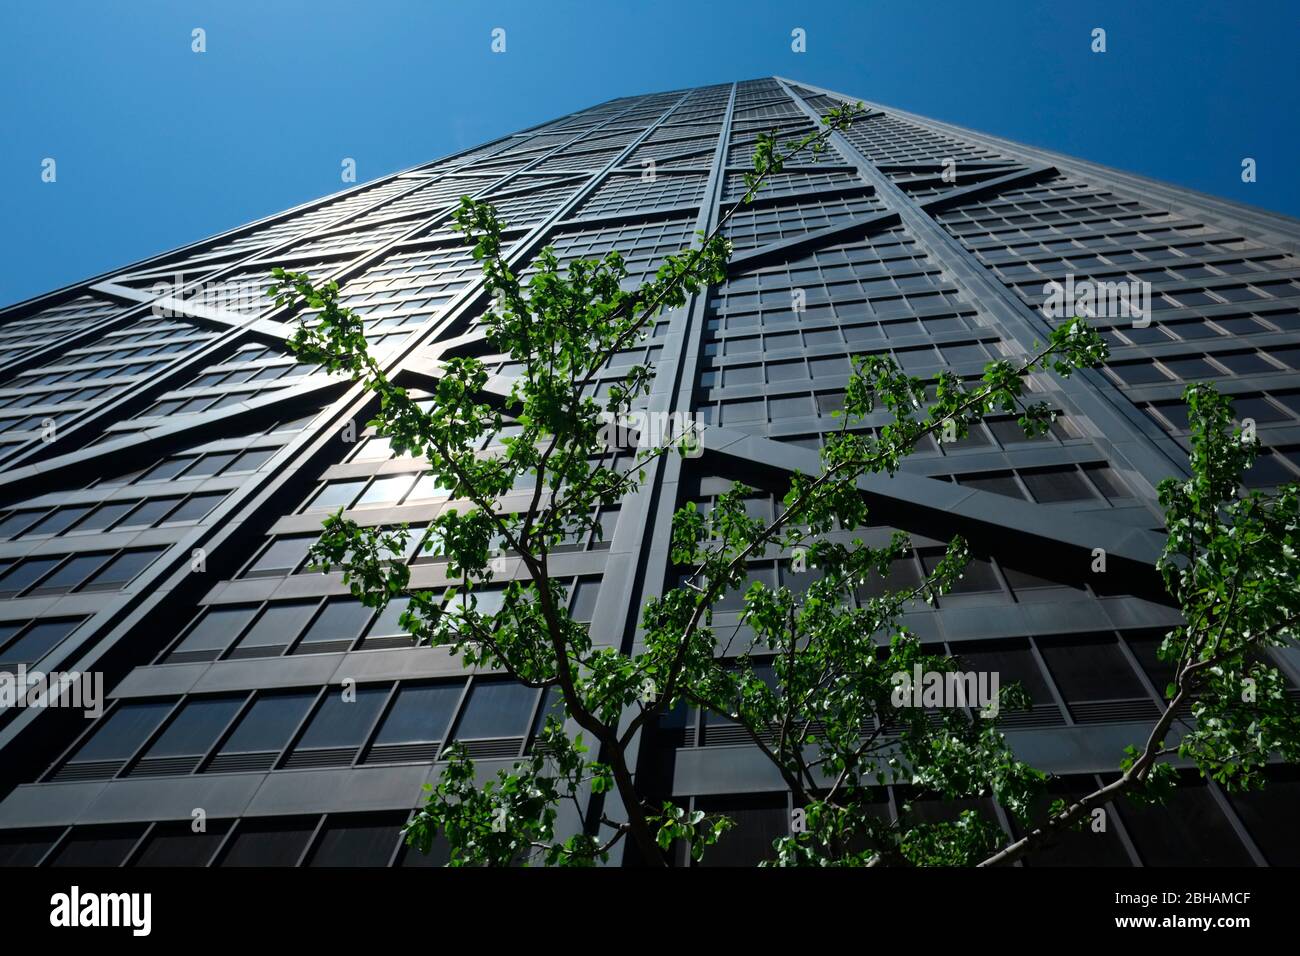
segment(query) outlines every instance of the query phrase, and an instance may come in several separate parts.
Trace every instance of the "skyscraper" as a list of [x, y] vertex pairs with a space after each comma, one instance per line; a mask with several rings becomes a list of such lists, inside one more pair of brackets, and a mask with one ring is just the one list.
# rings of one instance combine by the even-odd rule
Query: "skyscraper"
[[[621, 250], [634, 276], [647, 275], [743, 195], [757, 134], [801, 135], [844, 97], [789, 80], [773, 78], [619, 99], [306, 205], [0, 311], [0, 669], [103, 675], [104, 711], [13, 705], [0, 712], [0, 862], [15, 865], [415, 865], [439, 862], [403, 849], [397, 835], [446, 742], [460, 740], [483, 766], [506, 766], [528, 750], [549, 702], [490, 672], [469, 675], [443, 651], [412, 647], [397, 623], [401, 602], [375, 616], [351, 599], [338, 577], [303, 567], [324, 515], [340, 507], [364, 525], [425, 524], [450, 503], [415, 459], [397, 457], [365, 427], [374, 405], [358, 387], [296, 362], [286, 346], [293, 318], [263, 295], [276, 265], [337, 281], [387, 371], [418, 394], [436, 380], [440, 358], [479, 355], [508, 383], [510, 360], [492, 354], [475, 320], [485, 306], [478, 266], [449, 221], [462, 194], [490, 200], [509, 225], [510, 259], [522, 269], [547, 244], [566, 260]], [[1106, 369], [1030, 382], [1062, 414], [1049, 435], [1029, 442], [1011, 417], [993, 418], [961, 441], [922, 446], [897, 477], [868, 480], [874, 536], [908, 530], [917, 547], [890, 572], [894, 585], [918, 581], [954, 533], [967, 535], [976, 556], [955, 592], [905, 618], [924, 641], [1024, 685], [1035, 705], [1001, 719], [1016, 752], [1059, 777], [1062, 793], [1092, 789], [1154, 721], [1167, 675], [1153, 651], [1177, 617], [1152, 570], [1163, 541], [1155, 484], [1186, 472], [1185, 381], [1216, 380], [1268, 447], [1248, 479], [1260, 487], [1296, 480], [1300, 471], [1300, 222], [872, 104], [816, 163], [789, 165], [726, 226], [736, 250], [725, 282], [694, 295], [612, 370], [648, 359], [656, 368], [648, 409], [705, 423], [702, 455], [659, 459], [642, 489], [600, 518], [604, 536], [576, 542], [556, 560], [596, 641], [634, 648], [639, 608], [673, 579], [666, 546], [672, 512], [687, 500], [706, 505], [736, 480], [759, 488], [751, 513], [772, 515], [786, 475], [817, 470], [821, 435], [835, 428], [853, 353], [891, 354], [907, 371], [978, 376], [988, 360], [1021, 356], [1077, 307], [1088, 313], [1113, 350]], [[1051, 862], [1297, 864], [1300, 842], [1283, 811], [1300, 793], [1295, 776], [1280, 772], [1269, 790], [1242, 798], [1196, 782], [1163, 811], [1117, 806], [1104, 834], [1075, 834], [1039, 859]], [[735, 818], [712, 863], [756, 862], [790, 823], [789, 798], [773, 770], [727, 723], [679, 709], [638, 740], [638, 782], [643, 792]], [[443, 583], [439, 561], [412, 548], [413, 587]], [[753, 579], [798, 583], [788, 559], [753, 563]], [[718, 628], [742, 627], [734, 597], [718, 608]], [[879, 812], [892, 814], [905, 792], [883, 787]], [[992, 802], [972, 806], [1013, 831]], [[1289, 679], [1300, 677], [1296, 658], [1280, 657]], [[937, 818], [957, 809], [937, 802], [923, 809]]]

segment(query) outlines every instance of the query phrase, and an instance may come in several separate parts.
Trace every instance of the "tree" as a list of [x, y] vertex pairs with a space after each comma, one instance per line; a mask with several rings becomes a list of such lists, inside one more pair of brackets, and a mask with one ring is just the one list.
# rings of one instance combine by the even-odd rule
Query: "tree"
[[[523, 369], [501, 404], [486, 400], [484, 364], [471, 356], [446, 360], [429, 403], [418, 403], [389, 379], [367, 350], [362, 319], [338, 303], [338, 287], [277, 269], [276, 303], [302, 308], [292, 345], [300, 357], [363, 383], [379, 402], [374, 426], [401, 453], [422, 457], [455, 503], [434, 521], [425, 548], [437, 548], [455, 585], [437, 593], [409, 590], [406, 528], [366, 529], [336, 512], [312, 552], [324, 571], [339, 568], [354, 595], [373, 608], [409, 593], [402, 624], [419, 644], [451, 647], [465, 665], [498, 668], [529, 687], [554, 689], [560, 701], [531, 756], [483, 783], [462, 749], [449, 748], [443, 774], [408, 827], [408, 839], [426, 852], [437, 832], [447, 836], [454, 864], [593, 864], [626, 838], [648, 864], [668, 865], [680, 840], [698, 860], [730, 824], [666, 802], [652, 806], [636, 789], [628, 747], [670, 708], [687, 704], [736, 721], [782, 775], [803, 815], [799, 831], [777, 842], [777, 862], [789, 865], [973, 864], [1010, 861], [1029, 852], [1119, 790], [1158, 797], [1170, 784], [1165, 740], [1174, 709], [1195, 695], [1198, 725], [1174, 748], [1229, 786], [1256, 784], [1269, 750], [1291, 754], [1299, 737], [1264, 647], [1289, 639], [1297, 600], [1278, 584], [1295, 580], [1295, 493], [1238, 499], [1230, 470], [1248, 461], [1252, 447], [1218, 433], [1228, 412], [1202, 391], [1190, 395], [1197, 438], [1193, 480], [1161, 488], [1172, 535], [1160, 568], [1190, 622], [1164, 642], [1180, 670], [1169, 708], [1145, 749], [1131, 753], [1118, 783], [1032, 824], [1032, 808], [1048, 777], [1014, 757], [994, 721], [997, 710], [1027, 706], [1023, 690], [1005, 686], [983, 712], [898, 706], [899, 674], [956, 674], [960, 662], [930, 652], [898, 622], [907, 603], [943, 595], [961, 575], [969, 553], [959, 537], [921, 585], [855, 606], [844, 597], [866, 577], [884, 575], [910, 543], [899, 533], [884, 548], [836, 541], [827, 532], [865, 526], [864, 474], [893, 474], [923, 436], [958, 439], [990, 412], [1013, 412], [1028, 435], [1042, 434], [1055, 415], [1047, 404], [1025, 402], [1024, 379], [1038, 370], [1065, 376], [1105, 360], [1105, 343], [1080, 319], [1065, 323], [1031, 356], [991, 363], [974, 385], [946, 373], [929, 383], [904, 374], [889, 358], [856, 357], [841, 426], [824, 444], [818, 475], [792, 475], [780, 515], [770, 522], [746, 515], [743, 485], [726, 492], [707, 516], [690, 503], [675, 514], [670, 549], [682, 581], [642, 609], [643, 650], [595, 646], [585, 627], [568, 616], [566, 588], [551, 576], [550, 556], [570, 540], [599, 528], [596, 516], [638, 486], [651, 459], [708, 438], [689, 428], [629, 455], [610, 443], [612, 426], [626, 426], [652, 382], [652, 368], [635, 365], [598, 401], [592, 381], [616, 353], [644, 340], [656, 317], [706, 285], [722, 282], [731, 251], [723, 227], [773, 173], [804, 152], [814, 156], [861, 114], [861, 106], [835, 110], [811, 133], [790, 145], [759, 137], [745, 196], [689, 249], [668, 258], [653, 279], [628, 292], [626, 265], [618, 252], [562, 266], [549, 246], [536, 257], [526, 282], [513, 272], [503, 248], [501, 223], [490, 205], [464, 198], [454, 220], [483, 268], [483, 289], [494, 301], [480, 319], [489, 343]], [[876, 819], [869, 808], [872, 787], [902, 779], [941, 798], [991, 796], [1023, 823], [1027, 838], [1000, 849], [1006, 837], [970, 811], [947, 823], [920, 822], [907, 806], [894, 824]], [[747, 644], [720, 659], [712, 623], [715, 603], [744, 586], [749, 559], [788, 554], [815, 571], [805, 591], [753, 583], [744, 590]], [[502, 550], [518, 556], [528, 577], [507, 582], [499, 606], [478, 604]], [[588, 795], [595, 810], [574, 833], [557, 827], [559, 807], [570, 803], [581, 818]], [[526, 510], [506, 512], [497, 501], [526, 479], [534, 490]], [[853, 427], [879, 406], [891, 413], [892, 422], [875, 434]], [[517, 428], [488, 456], [474, 450], [509, 424]], [[1249, 704], [1231, 696], [1246, 678], [1256, 690]]]

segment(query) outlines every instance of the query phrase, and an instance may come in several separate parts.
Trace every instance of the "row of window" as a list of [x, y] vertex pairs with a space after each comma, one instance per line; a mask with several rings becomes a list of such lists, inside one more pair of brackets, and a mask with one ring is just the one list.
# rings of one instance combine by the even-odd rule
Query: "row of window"
[[[1293, 866], [1300, 862], [1300, 840], [1294, 827], [1286, 826], [1287, 810], [1300, 795], [1300, 780], [1280, 769], [1266, 789], [1231, 795], [1185, 775], [1170, 801], [1162, 806], [1143, 806], [1126, 799], [1106, 806], [1108, 826], [1103, 831], [1087, 828], [1062, 834], [1027, 858], [1026, 866], [1251, 866], [1255, 861], [1244, 840], [1249, 838], [1272, 866]], [[735, 823], [705, 855], [702, 864], [689, 864], [684, 847], [679, 847], [677, 865], [754, 866], [773, 857], [772, 841], [790, 834], [793, 807], [788, 794], [756, 794], [740, 796], [699, 796], [681, 801], [688, 809], [727, 816]], [[1012, 838], [1024, 835], [1019, 826], [995, 810], [991, 800], [941, 800], [918, 796], [903, 787], [878, 788], [869, 812], [883, 821], [897, 819], [903, 803], [911, 804], [911, 820], [928, 823], [951, 822], [963, 811], [974, 810], [987, 822], [1000, 827]], [[1078, 799], [1103, 784], [1098, 778], [1069, 776], [1054, 780], [1047, 795], [1037, 802], [1035, 820], [1043, 818], [1052, 799]]]
[[103, 386], [96, 386], [70, 390], [54, 390], [42, 393], [36, 390], [25, 389], [12, 395], [0, 397], [0, 409], [21, 403], [26, 407], [51, 406], [67, 403], [88, 401], [120, 392], [121, 387]]
[[154, 562], [165, 550], [161, 547], [55, 555], [44, 555], [0, 561], [0, 601], [23, 596], [49, 596], [77, 591], [113, 591], [122, 589]]
[[[1281, 422], [1289, 422], [1300, 417], [1300, 390], [1262, 392], [1230, 395], [1235, 419], [1239, 422], [1250, 418], [1259, 425]], [[1189, 426], [1187, 405], [1180, 400], [1145, 403], [1141, 406], [1164, 430], [1176, 433], [1186, 432]]]
[[1174, 381], [1191, 381], [1235, 375], [1246, 376], [1300, 369], [1300, 346], [1284, 346], [1262, 351], [1221, 352], [1198, 355], [1172, 356], [1134, 361], [1112, 362], [1105, 366], [1106, 371], [1120, 386], [1137, 386]]
[[449, 859], [445, 842], [437, 841], [428, 856], [406, 845], [401, 832], [409, 814], [401, 813], [331, 814], [327, 816], [251, 818], [168, 822], [10, 831], [0, 831], [0, 866], [105, 867], [299, 866], [322, 867], [441, 866]]
[[1036, 468], [1022, 468], [1003, 471], [945, 476], [934, 476], [944, 480], [953, 480], [963, 486], [1042, 504], [1066, 502], [1085, 502], [1101, 500], [1120, 505], [1132, 495], [1107, 464], [1094, 463], [1082, 465], [1064, 465]]
[[1138, 345], [1162, 344], [1177, 340], [1195, 341], [1223, 336], [1242, 336], [1300, 331], [1300, 311], [1288, 310], [1254, 314], [1237, 314], [1207, 318], [1195, 317], [1171, 319], [1164, 318], [1145, 327], [1119, 324], [1113, 329], [1098, 329], [1099, 333], [1112, 349]]
[[[1120, 634], [1110, 633], [1045, 635], [1033, 637], [928, 644], [928, 652], [956, 657], [964, 671], [998, 675], [999, 688], [1017, 684], [1031, 697], [1029, 710], [1003, 710], [996, 720], [1003, 730], [1106, 723], [1152, 721], [1158, 717], [1164, 705], [1163, 690], [1173, 679], [1173, 667], [1156, 656], [1164, 631]], [[740, 726], [713, 713], [705, 713], [683, 704], [662, 716], [659, 723], [663, 740], [678, 747], [749, 745], [752, 739]], [[758, 664], [755, 672], [771, 685], [774, 681], [770, 664]], [[988, 568], [977, 568], [975, 587], [979, 587], [978, 575]]]
[[[700, 385], [704, 388], [733, 387], [749, 385], [779, 384], [825, 377], [829, 375], [848, 375], [851, 366], [848, 360], [840, 358], [815, 357], [807, 359], [764, 361], [759, 364], [730, 364], [721, 369], [706, 367], [700, 374]], [[985, 364], [997, 357], [991, 346], [978, 342], [963, 342], [934, 347], [930, 346], [890, 351], [877, 350], [863, 354], [893, 356], [903, 369], [911, 369], [937, 367], [944, 364], [955, 365]], [[851, 339], [853, 329], [845, 329]], [[765, 353], [778, 350], [763, 349]]]
[[77, 629], [86, 618], [74, 617], [0, 623], [0, 671], [9, 671], [19, 665], [30, 666], [40, 660]]
[[119, 700], [92, 725], [45, 779], [58, 781], [300, 769], [435, 761], [446, 743], [462, 742], [473, 757], [486, 758], [519, 757], [551, 713], [557, 713], [558, 691], [545, 693], [504, 678], [476, 677], [470, 680], [406, 681], [189, 696], [178, 699]]
[[223, 491], [188, 495], [111, 501], [100, 504], [93, 503], [64, 505], [53, 508], [18, 509], [0, 514], [0, 539], [27, 538], [65, 534], [100, 533], [109, 531], [136, 530], [167, 525], [192, 523], [202, 520], [227, 496]]
[[219, 475], [231, 475], [256, 471], [280, 449], [275, 448], [258, 448], [242, 451], [226, 451], [202, 453], [184, 453], [170, 456], [149, 467], [99, 482], [96, 487], [109, 487], [171, 480], [209, 478]]
[[[160, 663], [172, 663], [382, 649], [412, 646], [413, 637], [399, 625], [401, 616], [409, 604], [409, 597], [397, 597], [379, 614], [348, 595], [318, 599], [212, 605], [204, 608], [178, 641], [163, 654]], [[586, 622], [592, 620], [600, 577], [581, 577], [570, 583], [570, 613], [575, 620]], [[477, 609], [486, 615], [500, 609], [504, 587], [476, 587]]]

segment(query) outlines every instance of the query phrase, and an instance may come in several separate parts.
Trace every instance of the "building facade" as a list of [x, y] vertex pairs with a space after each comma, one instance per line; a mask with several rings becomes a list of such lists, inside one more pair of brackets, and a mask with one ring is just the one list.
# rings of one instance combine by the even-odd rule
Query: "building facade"
[[[303, 567], [324, 515], [340, 507], [364, 525], [424, 525], [450, 504], [416, 460], [397, 456], [364, 425], [375, 409], [360, 388], [295, 362], [286, 345], [293, 319], [263, 294], [277, 265], [337, 281], [387, 371], [418, 394], [436, 380], [440, 358], [477, 354], [495, 368], [489, 389], [508, 388], [510, 360], [492, 355], [475, 320], [485, 306], [479, 270], [449, 221], [462, 194], [491, 200], [509, 226], [510, 260], [522, 269], [547, 244], [567, 260], [621, 250], [633, 275], [647, 275], [743, 195], [757, 133], [800, 136], [843, 96], [793, 81], [771, 78], [617, 100], [374, 182], [0, 311], [0, 671], [103, 675], [103, 711], [12, 705], [0, 711], [0, 863], [8, 865], [437, 865], [400, 845], [399, 832], [446, 742], [462, 740], [483, 768], [507, 766], [530, 748], [548, 701], [492, 673], [467, 673], [442, 650], [414, 647], [396, 624], [401, 602], [375, 616], [351, 599], [338, 577]], [[1012, 418], [994, 418], [959, 442], [922, 446], [897, 477], [868, 479], [873, 541], [906, 529], [916, 549], [890, 573], [893, 585], [917, 581], [955, 532], [968, 536], [976, 558], [954, 593], [905, 617], [925, 642], [1026, 687], [1034, 708], [1001, 718], [1013, 747], [1073, 793], [1093, 788], [1155, 719], [1167, 677], [1153, 650], [1176, 617], [1152, 570], [1163, 541], [1155, 484], [1187, 469], [1185, 382], [1216, 380], [1268, 446], [1248, 481], [1262, 487], [1300, 479], [1300, 221], [871, 104], [865, 116], [816, 162], [789, 166], [726, 225], [736, 250], [725, 283], [701, 290], [610, 370], [648, 359], [656, 368], [648, 409], [705, 423], [702, 455], [659, 459], [642, 489], [599, 518], [604, 535], [576, 543], [556, 559], [597, 642], [635, 648], [639, 607], [676, 577], [666, 555], [671, 514], [687, 500], [706, 506], [735, 480], [757, 487], [751, 513], [771, 515], [791, 471], [815, 471], [822, 434], [835, 428], [853, 353], [891, 354], [907, 371], [978, 376], [987, 361], [1024, 355], [1050, 331], [1052, 290], [1096, 289], [1092, 319], [1112, 348], [1107, 368], [1030, 384], [1062, 413], [1050, 435], [1028, 442]], [[1281, 770], [1268, 790], [1242, 798], [1203, 783], [1182, 788], [1170, 808], [1114, 807], [1105, 834], [1073, 834], [1039, 862], [1129, 865], [1300, 863], [1300, 840], [1285, 813], [1300, 795], [1296, 778]], [[646, 793], [737, 819], [711, 862], [755, 863], [790, 823], [789, 798], [771, 767], [727, 725], [680, 709], [637, 740], [638, 782]], [[413, 587], [444, 582], [437, 557], [411, 549]], [[788, 559], [753, 563], [754, 579], [795, 582]], [[717, 628], [743, 627], [732, 599], [719, 606]], [[889, 786], [878, 793], [882, 815], [908, 794]], [[998, 806], [970, 804], [1014, 833]], [[962, 808], [922, 803], [935, 820]]]

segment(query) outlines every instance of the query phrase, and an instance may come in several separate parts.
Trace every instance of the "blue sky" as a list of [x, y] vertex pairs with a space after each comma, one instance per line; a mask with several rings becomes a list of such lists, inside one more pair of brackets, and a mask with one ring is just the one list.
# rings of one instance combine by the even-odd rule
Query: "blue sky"
[[[7, 0], [0, 12], [0, 214], [4, 222], [0, 304], [7, 304], [224, 230], [338, 189], [341, 158], [355, 157], [360, 182], [622, 95], [778, 74], [1300, 217], [1296, 4], [1290, 2], [925, 0], [857, 0], [809, 3], [717, 0], [486, 2], [482, 0], [121, 0]], [[1258, 163], [1258, 182], [1241, 183], [1241, 159], [1250, 156]], [[792, 53], [789, 34], [797, 26], [807, 31], [807, 53]], [[1092, 28], [1107, 30], [1107, 53], [1090, 52]], [[206, 29], [207, 53], [191, 52], [191, 29]], [[504, 55], [489, 50], [493, 27], [507, 30]], [[57, 182], [40, 181], [44, 158], [57, 161]]]

